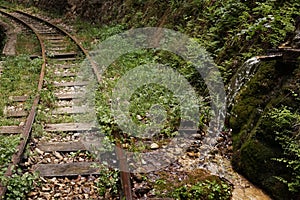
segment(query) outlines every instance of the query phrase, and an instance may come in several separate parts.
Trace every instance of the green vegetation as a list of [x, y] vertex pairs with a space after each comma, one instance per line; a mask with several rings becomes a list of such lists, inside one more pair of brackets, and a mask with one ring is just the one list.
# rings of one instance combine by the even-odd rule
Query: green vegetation
[[[223, 76], [225, 83], [229, 83], [236, 70], [249, 58], [253, 56], [266, 54], [268, 49], [274, 48], [286, 41], [291, 40], [295, 30], [295, 18], [300, 15], [300, 4], [297, 0], [280, 1], [268, 0], [256, 2], [250, 1], [236, 1], [232, 0], [220, 1], [172, 1], [162, 2], [154, 1], [141, 2], [125, 1], [121, 11], [114, 7], [110, 10], [104, 10], [105, 5], [99, 6], [101, 13], [110, 13], [97, 18], [91, 19], [93, 23], [110, 24], [111, 30], [118, 30], [114, 33], [127, 29], [149, 26], [159, 26], [178, 30], [193, 37], [211, 53]], [[298, 158], [295, 151], [298, 147], [295, 134], [290, 137], [282, 136], [276, 129], [272, 129], [270, 124], [266, 123], [264, 116], [274, 107], [279, 109], [283, 105], [289, 106], [292, 113], [296, 113], [299, 106], [296, 99], [299, 93], [296, 82], [299, 76], [297, 68], [294, 64], [271, 61], [262, 63], [258, 72], [253, 78], [247, 88], [243, 89], [237, 98], [238, 102], [231, 111], [228, 126], [233, 129], [234, 154], [233, 163], [236, 169], [246, 175], [249, 179], [263, 188], [276, 199], [285, 199], [296, 198], [299, 193], [297, 176]], [[109, 103], [109, 94], [100, 93], [107, 88], [113, 88], [113, 83], [122, 73], [112, 75], [110, 80], [106, 80], [107, 72], [104, 76], [105, 87], [100, 88], [98, 97], [103, 104], [99, 106], [100, 124], [107, 127], [114, 122], [108, 114], [109, 107], [103, 106]], [[182, 70], [187, 72], [186, 65], [174, 57], [164, 53], [159, 55], [159, 62], [164, 64], [167, 60], [178, 71]], [[139, 55], [127, 55], [127, 60], [132, 64], [144, 58]], [[101, 33], [94, 29], [91, 33], [97, 38], [96, 42], [106, 39], [101, 37]], [[116, 68], [118, 72], [123, 70], [117, 62], [111, 67]], [[203, 92], [204, 88], [198, 86], [196, 90]], [[195, 73], [190, 76], [185, 73], [186, 77], [197, 77]], [[89, 21], [87, 11], [84, 18]], [[283, 131], [288, 127], [282, 126]], [[111, 128], [105, 128], [109, 132]], [[129, 56], [135, 58], [130, 60]], [[77, 14], [81, 14], [79, 9]], [[141, 113], [143, 109], [137, 111]]]
[[205, 180], [207, 181], [199, 182], [189, 187], [187, 186], [183, 186], [175, 190], [172, 195], [173, 198], [178, 199], [195, 200], [193, 199], [206, 200], [216, 200], [214, 199], [223, 200], [227, 200], [231, 199], [231, 191], [230, 186], [226, 183], [222, 181], [219, 183], [215, 182], [217, 181], [213, 181]]
[[233, 158], [233, 163], [236, 169], [246, 175], [250, 180], [264, 188], [267, 191], [276, 199], [290, 199], [299, 196], [299, 176], [298, 172], [299, 160], [299, 154], [297, 154], [299, 145], [298, 136], [299, 132], [298, 127], [299, 113], [298, 115], [299, 101], [299, 84], [296, 79], [299, 75], [299, 64], [276, 62], [263, 62], [257, 73], [250, 82], [247, 88], [244, 89], [238, 97], [238, 103], [234, 106], [230, 120], [233, 130], [233, 139], [235, 151]]
[[20, 140], [20, 136], [10, 135], [12, 136], [2, 136], [1, 134], [0, 139], [0, 168], [1, 166], [0, 175], [0, 182], [4, 185], [2, 186], [7, 186], [7, 190], [6, 199], [14, 199], [12, 200], [19, 199], [24, 199], [26, 194], [32, 189], [33, 184], [33, 180], [37, 179], [36, 178], [36, 175], [34, 175], [28, 172], [22, 174], [22, 170], [15, 170], [16, 174], [15, 172], [11, 177], [7, 178], [3, 177], [7, 169], [12, 157], [16, 150], [16, 146], [18, 145]]
[[20, 137], [12, 135], [13, 136], [0, 136], [0, 151], [1, 155], [0, 159], [1, 173], [2, 177], [5, 172], [11, 159], [11, 157], [15, 152], [16, 151], [15, 147], [18, 145]]
[[269, 120], [270, 126], [275, 132], [275, 139], [280, 145], [284, 151], [282, 157], [275, 159], [277, 161], [284, 164], [287, 169], [292, 175], [288, 177], [276, 177], [281, 181], [287, 185], [289, 190], [293, 193], [299, 193], [300, 189], [300, 173], [299, 169], [300, 165], [300, 135], [299, 128], [300, 116], [298, 112], [292, 112], [286, 107], [282, 107], [278, 109], [274, 108], [270, 113], [263, 117], [269, 118], [265, 120]]
[[26, 194], [28, 194], [32, 189], [34, 185], [34, 180], [36, 184], [37, 182], [38, 175], [36, 174], [32, 174], [28, 172], [23, 173], [22, 170], [19, 170], [19, 172], [15, 173], [9, 178], [5, 180], [1, 180], [2, 183], [6, 183], [5, 184], [7, 187], [6, 199], [9, 200], [21, 200], [26, 198]]
[[[167, 53], [149, 50], [141, 50], [141, 51], [124, 55], [111, 65], [102, 76], [102, 81], [99, 86], [96, 96], [97, 104], [96, 102], [98, 120], [102, 130], [104, 130], [107, 136], [111, 137], [114, 130], [117, 124], [112, 115], [111, 108], [111, 104], [112, 92], [118, 82], [126, 73], [130, 73], [130, 76], [134, 76], [131, 70], [138, 66], [145, 64], [150, 64], [148, 65], [159, 63], [164, 64], [168, 62], [171, 67], [179, 71], [196, 86], [204, 86], [203, 79], [198, 77], [196, 72], [192, 70], [192, 67], [174, 55], [172, 61], [171, 58]], [[158, 105], [168, 114], [164, 120], [164, 113], [159, 112], [157, 116], [161, 116], [164, 122], [160, 128], [161, 132], [151, 139], [155, 141], [162, 138], [170, 138], [176, 135], [180, 120], [180, 103], [178, 97], [176, 99], [175, 95], [179, 95], [158, 84], [149, 84], [135, 89], [134, 92], [130, 98], [130, 106], [128, 107], [132, 121], [141, 129], [138, 130], [145, 130], [150, 126], [155, 123], [155, 119], [151, 118], [151, 112], [154, 112]], [[198, 102], [201, 112], [201, 120], [199, 128], [203, 128], [209, 120], [210, 114], [210, 109], [209, 104], [205, 99], [207, 96], [206, 90], [198, 87]], [[126, 138], [135, 137], [137, 133], [133, 131], [122, 132]], [[144, 145], [142, 144], [141, 150], [144, 150]], [[134, 146], [139, 144], [130, 144]], [[150, 147], [145, 147], [147, 150]]]
[[[27, 56], [23, 55], [12, 58], [10, 57], [5, 58], [3, 64], [3, 72], [0, 78], [0, 113], [0, 125], [19, 125], [20, 121], [6, 117], [5, 109], [6, 111], [8, 106], [12, 106], [16, 105], [8, 98], [11, 96], [18, 96], [27, 95], [28, 99], [23, 106], [25, 110], [29, 109], [33, 98], [35, 97], [40, 69], [41, 69], [41, 60], [39, 59], [30, 60]], [[0, 152], [1, 156], [0, 161], [0, 181], [8, 190], [6, 198], [9, 199], [24, 199], [26, 194], [32, 189], [33, 180], [37, 177], [30, 173], [22, 174], [19, 170], [15, 169], [13, 174], [10, 178], [5, 178], [4, 175], [10, 162], [11, 162], [12, 156], [15, 152], [16, 148], [20, 141], [20, 135], [1, 135], [0, 140]]]
[[98, 189], [99, 195], [103, 197], [108, 199], [113, 197], [117, 197], [118, 195], [119, 183], [119, 171], [110, 169], [103, 165], [100, 166], [101, 169], [99, 177], [99, 181], [96, 184]]
[[231, 199], [232, 187], [229, 183], [215, 176], [207, 175], [206, 172], [200, 169], [196, 169], [193, 171], [187, 172], [182, 180], [178, 177], [173, 177], [174, 175], [169, 175], [167, 171], [158, 172], [157, 176], [160, 177], [155, 182], [151, 184], [154, 189], [153, 189], [158, 197], [171, 197], [177, 200], [182, 200], [189, 199], [187, 200], [202, 199], [207, 199], [211, 200], [215, 199], [222, 200], [227, 200]]
[[99, 27], [83, 21], [79, 19], [76, 20], [73, 25], [75, 26], [77, 32], [77, 36], [82, 42], [83, 47], [89, 49], [96, 47], [96, 46], [99, 42], [104, 40], [109, 37], [122, 32], [126, 30], [126, 26], [122, 24], [115, 25], [111, 26], [106, 25], [100, 26]]
[[[286, 41], [291, 40], [295, 30], [295, 20], [300, 14], [300, 4], [298, 0], [277, 1], [273, 0], [255, 1], [230, 0], [218, 1], [211, 0], [161, 1], [156, 0], [146, 1], [115, 1], [111, 3], [84, 0], [73, 10], [79, 17], [76, 29], [85, 47], [91, 49], [100, 42], [110, 36], [132, 28], [151, 26], [158, 26], [172, 29], [185, 33], [194, 38], [210, 52], [223, 75], [224, 80], [227, 85], [239, 66], [250, 57], [267, 53], [268, 49], [274, 48]], [[260, 68], [247, 87], [243, 89], [237, 97], [238, 103], [232, 108], [228, 122], [228, 126], [233, 129], [233, 140], [234, 146], [233, 165], [249, 179], [263, 188], [276, 199], [299, 199], [299, 150], [298, 109], [300, 105], [299, 98], [300, 93], [298, 80], [300, 76], [299, 64], [286, 63], [278, 61], [263, 62]], [[204, 103], [200, 129], [204, 126], [209, 118], [208, 106], [210, 101], [202, 80], [197, 72], [193, 71], [191, 66], [180, 58], [167, 52], [148, 50], [141, 51], [121, 56], [103, 75], [103, 81], [97, 92], [97, 105], [99, 122], [106, 134], [110, 137], [117, 127], [110, 111], [111, 92], [119, 78], [135, 67], [142, 64], [155, 63], [167, 64], [171, 67], [185, 76], [197, 91], [198, 96], [203, 96]], [[151, 119], [146, 114], [153, 104], [161, 104], [169, 113], [167, 122], [160, 136], [171, 137], [176, 133], [178, 118], [177, 102], [168, 90], [153, 85], [139, 88], [139, 92], [133, 93], [131, 108], [133, 122], [143, 126], [151, 123]], [[173, 197], [180, 198], [180, 194], [187, 198], [201, 198], [211, 187], [216, 199], [220, 189], [225, 192], [223, 197], [227, 197], [227, 187], [217, 186], [215, 181], [198, 181], [189, 186], [179, 186]], [[50, 105], [53, 97], [45, 92], [45, 102]], [[163, 185], [167, 181], [163, 179], [157, 182]], [[39, 5], [38, 1], [28, 1], [32, 4]], [[64, 2], [61, 10], [65, 10], [67, 6]], [[138, 152], [146, 149], [142, 148], [135, 148]], [[81, 22], [88, 19], [91, 24]], [[149, 102], [143, 103], [146, 98]], [[124, 136], [131, 135], [125, 132]], [[165, 95], [160, 99], [161, 94]]]
[[39, 44], [39, 42], [35, 35], [33, 33], [29, 33], [31, 34], [20, 32], [17, 36], [16, 53], [19, 55], [23, 54], [30, 55], [40, 55], [41, 50], [40, 50], [41, 48]]
[[29, 60], [28, 56], [22, 55], [14, 58], [11, 57], [5, 58], [3, 65], [3, 73], [0, 77], [1, 84], [0, 89], [1, 96], [0, 97], [0, 125], [9, 125], [18, 123], [11, 119], [8, 119], [5, 115], [5, 107], [13, 104], [9, 98], [11, 96], [17, 96], [28, 95], [28, 101], [24, 104], [25, 110], [29, 108], [28, 106], [36, 94], [37, 87], [39, 74], [41, 67], [41, 60], [39, 59]]
[[[300, 3], [296, 0], [282, 1], [267, 0], [262, 2], [234, 1], [236, 0], [214, 1], [209, 0], [201, 1], [188, 0], [186, 1], [167, 1], [163, 2], [155, 0], [144, 2], [137, 2], [128, 0], [123, 3], [122, 9], [120, 11], [120, 2], [115, 2], [115, 7], [106, 8], [106, 4], [99, 4], [96, 9], [90, 11], [89, 6], [93, 6], [93, 2], [84, 1], [81, 8], [78, 8], [77, 12], [82, 18], [95, 24], [104, 24], [112, 26], [111, 30], [118, 29], [127, 29], [139, 27], [156, 26], [178, 30], [195, 38], [211, 52], [216, 62], [223, 74], [223, 78], [228, 81], [235, 71], [246, 59], [259, 54], [264, 54], [267, 49], [274, 48], [292, 35], [295, 28], [295, 19], [299, 12]], [[88, 25], [81, 26], [80, 30], [101, 40], [97, 28], [89, 28]], [[97, 13], [103, 13], [97, 17]]]

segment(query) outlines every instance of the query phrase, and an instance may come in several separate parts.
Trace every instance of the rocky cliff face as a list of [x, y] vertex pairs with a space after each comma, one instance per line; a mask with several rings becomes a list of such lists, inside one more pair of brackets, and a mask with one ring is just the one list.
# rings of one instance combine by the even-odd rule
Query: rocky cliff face
[[[125, 2], [118, 0], [107, 1], [97, 0], [67, 0], [63, 1], [57, 0], [42, 0], [38, 1], [28, 0], [23, 1], [21, 0], [16, 1], [25, 5], [33, 5], [47, 11], [55, 12], [59, 14], [64, 15], [71, 17], [80, 17], [81, 19], [85, 19], [93, 23], [106, 23], [115, 22], [124, 18], [125, 14], [129, 12], [130, 4], [134, 4], [134, 1], [125, 1]], [[12, 2], [17, 2], [14, 0], [9, 0]]]
[[291, 176], [283, 164], [272, 159], [283, 157], [283, 150], [276, 138], [276, 130], [270, 127], [271, 123], [270, 118], [266, 117], [273, 107], [289, 106], [296, 105], [295, 99], [289, 96], [285, 98], [288, 92], [293, 89], [295, 77], [300, 75], [298, 67], [294, 64], [289, 64], [278, 61], [262, 62], [257, 73], [250, 82], [245, 90], [240, 93], [238, 102], [234, 107], [231, 113], [230, 123], [233, 129], [233, 137], [234, 147], [233, 164], [236, 170], [245, 175], [249, 180], [265, 189], [270, 194], [277, 199], [291, 199], [291, 194], [288, 190], [287, 186], [278, 180], [275, 176]]
[[139, 26], [162, 26], [165, 24], [174, 24], [179, 25], [183, 20], [184, 13], [188, 13], [197, 16], [202, 12], [202, 8], [192, 8], [188, 6], [184, 7], [176, 8], [176, 12], [173, 12], [174, 7], [167, 1], [158, 2], [154, 1], [146, 1], [124, 0], [125, 1], [117, 0], [106, 1], [100, 0], [68, 0], [64, 1], [54, 0], [42, 0], [38, 1], [32, 0], [8, 0], [8, 1], [21, 3], [24, 5], [33, 5], [48, 11], [55, 12], [59, 14], [64, 14], [66, 18], [69, 17], [73, 18], [78, 17], [93, 23], [109, 24], [113, 24], [121, 22], [126, 23], [130, 26], [134, 27]]
[[6, 38], [4, 25], [1, 23], [1, 20], [0, 22], [0, 56], [2, 54], [2, 50], [5, 44], [5, 40]]
[[[299, 134], [299, 129], [297, 120], [293, 118], [297, 112], [300, 105], [299, 97], [300, 93], [299, 88], [300, 67], [299, 60], [300, 53], [295, 49], [294, 52], [284, 52], [284, 48], [291, 50], [294, 48], [299, 48], [298, 32], [296, 31], [294, 38], [290, 40], [289, 47], [286, 46], [280, 50], [287, 55], [278, 60], [268, 61], [263, 60], [258, 71], [244, 90], [237, 96], [238, 102], [231, 111], [230, 124], [233, 129], [233, 137], [234, 147], [233, 164], [236, 170], [242, 173], [250, 180], [263, 188], [276, 199], [285, 200], [296, 199], [300, 199], [300, 192], [293, 192], [288, 189], [287, 185], [277, 178], [282, 177], [289, 182], [293, 179], [290, 177], [295, 177], [295, 172], [284, 163], [275, 159], [287, 158], [286, 152], [288, 151], [282, 144], [279, 135], [292, 138]], [[279, 111], [275, 116], [272, 112], [275, 108]], [[295, 155], [288, 155], [289, 159], [295, 159]]]

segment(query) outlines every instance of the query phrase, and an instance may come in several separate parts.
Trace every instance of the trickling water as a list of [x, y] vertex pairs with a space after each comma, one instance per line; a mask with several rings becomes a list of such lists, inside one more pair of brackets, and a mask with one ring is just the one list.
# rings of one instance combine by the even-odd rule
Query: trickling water
[[[215, 154], [213, 152], [214, 147], [209, 145], [207, 142], [208, 145], [202, 145], [199, 150], [203, 154], [200, 158], [201, 161], [199, 167], [205, 169], [209, 171], [213, 174], [222, 177], [226, 179], [233, 184], [234, 187], [232, 199], [235, 200], [271, 200], [263, 191], [252, 184], [246, 179], [242, 176], [233, 170], [230, 160], [225, 157], [220, 155], [219, 153]], [[252, 57], [245, 62], [237, 71], [231, 80], [231, 82], [228, 88], [228, 93], [226, 97], [227, 103], [227, 108], [230, 108], [234, 105], [236, 97], [242, 88], [246, 86], [246, 85], [258, 70], [260, 63], [259, 57]], [[208, 148], [211, 151], [207, 151]]]
[[258, 57], [253, 57], [249, 59], [237, 70], [237, 71], [235, 75], [233, 77], [231, 81], [231, 83], [228, 87], [227, 102], [227, 107], [229, 108], [233, 106], [235, 98], [240, 91], [249, 81], [254, 75], [259, 67], [260, 61]]

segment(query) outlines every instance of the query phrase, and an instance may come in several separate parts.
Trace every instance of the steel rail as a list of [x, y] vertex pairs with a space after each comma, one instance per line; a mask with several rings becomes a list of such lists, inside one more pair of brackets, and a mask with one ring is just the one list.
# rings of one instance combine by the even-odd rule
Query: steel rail
[[[29, 28], [35, 34], [38, 39], [40, 44], [43, 62], [41, 68], [41, 72], [39, 77], [38, 88], [38, 92], [35, 98], [34, 98], [32, 106], [30, 111], [26, 119], [26, 124], [25, 122], [24, 128], [21, 134], [21, 140], [17, 148], [17, 149], [16, 153], [12, 156], [12, 161], [9, 165], [4, 176], [6, 177], [10, 177], [13, 173], [14, 170], [21, 160], [21, 158], [26, 148], [26, 145], [29, 139], [32, 127], [35, 117], [40, 98], [39, 92], [41, 91], [45, 74], [46, 60], [45, 46], [41, 37], [30, 24], [28, 24], [22, 20], [2, 10], [0, 10], [1, 13], [7, 16]], [[7, 186], [1, 186], [0, 191], [0, 199], [3, 199], [7, 190]]]

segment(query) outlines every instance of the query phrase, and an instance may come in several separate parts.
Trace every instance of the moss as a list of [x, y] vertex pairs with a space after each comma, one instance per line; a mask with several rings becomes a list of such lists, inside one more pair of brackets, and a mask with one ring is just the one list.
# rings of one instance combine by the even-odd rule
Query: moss
[[291, 194], [288, 191], [286, 185], [285, 185], [274, 177], [286, 173], [283, 165], [277, 162], [272, 160], [272, 158], [275, 158], [282, 154], [280, 149], [269, 146], [265, 144], [254, 138], [250, 138], [247, 142], [243, 144], [238, 154], [235, 154], [233, 161], [234, 167], [245, 175], [249, 179], [254, 183], [260, 186], [270, 193], [274, 197], [277, 199], [289, 199]]
[[238, 102], [233, 108], [232, 112], [234, 113], [230, 118], [230, 124], [233, 129], [233, 139], [234, 151], [232, 163], [235, 168], [246, 176], [250, 180], [264, 189], [275, 199], [290, 199], [294, 197], [288, 190], [287, 186], [278, 180], [275, 176], [286, 177], [292, 176], [283, 163], [276, 162], [273, 158], [280, 158], [283, 154], [283, 150], [276, 139], [276, 131], [284, 131], [288, 133], [289, 126], [273, 127], [273, 119], [266, 117], [272, 108], [280, 107], [284, 105], [293, 108], [298, 109], [299, 101], [298, 93], [300, 95], [298, 79], [297, 77], [300, 76], [300, 71], [295, 64], [275, 62], [264, 62], [256, 74], [249, 83], [248, 87], [241, 92], [238, 98]]
[[[207, 174], [209, 173], [201, 169], [197, 169], [187, 172], [183, 172], [178, 178], [178, 173], [174, 174], [175, 175], [171, 174], [167, 171], [162, 171], [157, 173], [159, 178], [153, 183], [151, 183], [152, 187], [153, 187], [157, 197], [171, 197], [175, 196], [179, 194], [184, 196], [178, 197], [181, 199], [186, 199], [185, 195], [192, 191], [199, 194], [201, 197], [201, 199], [207, 199], [209, 195], [217, 195], [211, 187], [219, 188], [218, 193], [224, 193], [222, 197], [224, 197], [223, 199], [227, 199], [225, 197], [230, 197], [232, 189], [231, 185], [218, 177], [213, 175]], [[194, 196], [191, 194], [192, 200]]]

